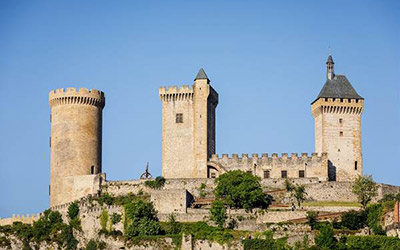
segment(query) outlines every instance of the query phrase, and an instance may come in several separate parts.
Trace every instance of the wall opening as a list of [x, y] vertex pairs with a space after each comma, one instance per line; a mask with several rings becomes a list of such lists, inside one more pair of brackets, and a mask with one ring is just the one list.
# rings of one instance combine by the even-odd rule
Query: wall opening
[[264, 173], [264, 179], [269, 179], [270, 177], [270, 170], [265, 170]]
[[183, 114], [181, 113], [177, 113], [176, 116], [176, 123], [183, 123]]
[[299, 170], [299, 178], [304, 178], [305, 176], [305, 171], [303, 170]]
[[287, 178], [287, 172], [288, 171], [285, 170], [281, 171], [281, 178]]
[[95, 170], [94, 166], [92, 164], [91, 169], [91, 174], [94, 174]]
[[358, 162], [356, 160], [354, 164], [354, 169], [357, 170], [358, 170]]
[[215, 167], [211, 166], [207, 166], [207, 178], [217, 178], [218, 176], [218, 171]]

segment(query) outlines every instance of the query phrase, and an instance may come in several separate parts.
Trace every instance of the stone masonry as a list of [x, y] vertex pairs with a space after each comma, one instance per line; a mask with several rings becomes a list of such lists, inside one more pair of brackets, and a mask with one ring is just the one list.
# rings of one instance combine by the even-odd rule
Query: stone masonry
[[50, 139], [51, 157], [51, 177], [49, 190], [50, 200], [50, 207], [68, 202], [91, 193], [96, 186], [96, 174], [102, 173], [101, 163], [102, 141], [102, 110], [105, 105], [105, 97], [103, 92], [94, 89], [90, 90], [83, 88], [76, 90], [76, 88], [67, 88], [54, 90], [49, 93], [49, 101], [51, 109], [50, 121], [51, 123], [51, 135]]

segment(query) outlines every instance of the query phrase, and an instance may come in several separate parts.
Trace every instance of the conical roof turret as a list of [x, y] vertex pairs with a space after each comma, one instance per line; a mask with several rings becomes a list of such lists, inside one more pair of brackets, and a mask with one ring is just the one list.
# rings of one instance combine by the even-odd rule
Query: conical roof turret
[[209, 81], [209, 79], [206, 74], [203, 68], [200, 68], [200, 69], [197, 74], [194, 80], [196, 80], [205, 79]]

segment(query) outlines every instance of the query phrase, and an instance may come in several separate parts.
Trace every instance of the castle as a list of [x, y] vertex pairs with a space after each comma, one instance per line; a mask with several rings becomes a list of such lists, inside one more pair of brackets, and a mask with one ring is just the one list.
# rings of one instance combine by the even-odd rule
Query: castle
[[[294, 153], [290, 155], [284, 153], [280, 156], [274, 153], [270, 156], [266, 154], [239, 155], [234, 153], [230, 158], [226, 153], [220, 157], [215, 154], [215, 127], [216, 108], [218, 104], [218, 94], [210, 84], [210, 81], [203, 69], [199, 71], [192, 86], [170, 87], [159, 87], [159, 94], [162, 104], [162, 175], [167, 179], [186, 179], [215, 178], [224, 172], [237, 169], [251, 173], [264, 179], [300, 178], [312, 178], [321, 181], [350, 181], [362, 172], [361, 131], [361, 116], [363, 108], [363, 98], [357, 93], [344, 75], [335, 75], [333, 58], [328, 56], [326, 82], [316, 99], [310, 104], [315, 123], [315, 153], [308, 155], [304, 153], [300, 155]], [[49, 191], [51, 207], [69, 202], [89, 194], [94, 194], [100, 190], [101, 182], [105, 180], [101, 164], [102, 126], [102, 111], [105, 105], [105, 96], [103, 92], [95, 90], [69, 88], [53, 90], [49, 93], [51, 130], [50, 144], [51, 150], [51, 177]]]

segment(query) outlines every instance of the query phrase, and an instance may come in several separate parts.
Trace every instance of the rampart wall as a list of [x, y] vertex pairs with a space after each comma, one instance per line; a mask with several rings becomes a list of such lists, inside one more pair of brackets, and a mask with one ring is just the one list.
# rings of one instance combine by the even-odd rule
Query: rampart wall
[[[318, 154], [313, 152], [310, 156], [303, 152], [300, 157], [297, 153], [293, 153], [289, 157], [287, 153], [282, 153], [280, 157], [277, 153], [273, 153], [270, 158], [267, 153], [263, 153], [260, 158], [258, 154], [252, 154], [250, 158], [248, 154], [242, 154], [240, 158], [238, 154], [232, 154], [231, 158], [226, 154], [222, 154], [221, 157], [215, 154], [209, 159], [208, 165], [217, 169], [220, 174], [232, 170], [240, 170], [250, 172], [262, 178], [271, 178], [275, 179], [282, 178], [282, 171], [286, 171], [287, 175], [287, 178], [317, 178], [321, 181], [328, 181], [328, 158], [326, 153]], [[300, 170], [305, 175], [301, 176]], [[268, 171], [268, 175], [267, 177], [266, 171]]]

